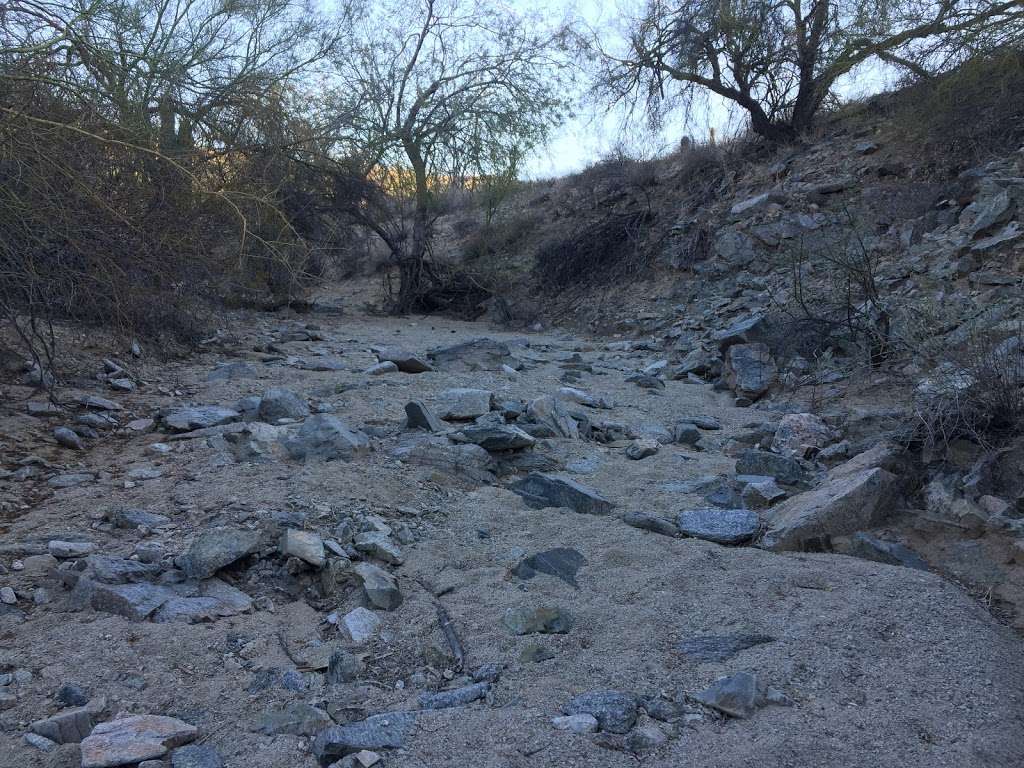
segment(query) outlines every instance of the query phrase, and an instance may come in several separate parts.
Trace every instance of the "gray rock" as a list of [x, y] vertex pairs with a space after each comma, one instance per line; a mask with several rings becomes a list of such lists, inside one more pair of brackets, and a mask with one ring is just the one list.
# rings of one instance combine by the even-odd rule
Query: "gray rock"
[[582, 390], [570, 387], [561, 387], [558, 392], [559, 399], [571, 402], [591, 408], [604, 410], [611, 409], [613, 406], [607, 399], [588, 393]]
[[381, 627], [381, 620], [374, 612], [362, 607], [358, 607], [343, 616], [341, 622], [353, 642], [357, 645], [363, 645], [374, 638]]
[[489, 484], [495, 482], [494, 465], [491, 455], [479, 446], [471, 444], [454, 444], [444, 437], [429, 436], [398, 447], [391, 454], [404, 463], [427, 467], [477, 483]]
[[59, 688], [54, 697], [57, 702], [66, 707], [80, 707], [85, 706], [89, 700], [89, 695], [87, 691], [79, 685], [72, 683], [65, 683]]
[[490, 412], [493, 395], [490, 391], [466, 388], [455, 388], [442, 391], [439, 395], [437, 410], [442, 419], [451, 420], [471, 420]]
[[186, 432], [223, 425], [236, 421], [241, 416], [238, 412], [230, 408], [218, 406], [199, 406], [195, 407], [185, 407], [173, 409], [163, 414], [162, 421], [169, 429], [175, 432]]
[[624, 745], [627, 751], [635, 754], [642, 755], [655, 751], [668, 743], [669, 737], [658, 725], [649, 722], [639, 726], [629, 733], [625, 740]]
[[747, 509], [757, 510], [766, 509], [776, 502], [786, 497], [786, 492], [776, 484], [774, 477], [747, 483], [740, 494], [744, 505]]
[[278, 735], [313, 736], [330, 726], [333, 722], [327, 712], [301, 701], [289, 703], [281, 710], [265, 712], [260, 718], [258, 728], [260, 732], [269, 735]]
[[512, 573], [518, 578], [528, 581], [538, 573], [554, 576], [577, 588], [576, 575], [581, 567], [588, 562], [586, 558], [577, 550], [570, 548], [555, 548], [524, 558], [512, 569]]
[[665, 382], [659, 377], [641, 373], [626, 377], [626, 382], [634, 384], [642, 389], [661, 390], [665, 388]]
[[349, 461], [370, 451], [369, 439], [363, 432], [350, 429], [341, 419], [329, 414], [318, 414], [306, 419], [295, 436], [285, 441], [284, 446], [290, 457], [296, 460], [306, 460], [313, 459], [327, 461], [339, 459]]
[[426, 359], [401, 349], [390, 347], [382, 347], [373, 349], [381, 362], [391, 362], [403, 373], [417, 374], [431, 371], [434, 369]]
[[633, 695], [612, 690], [596, 690], [581, 694], [572, 699], [563, 709], [565, 715], [589, 714], [597, 719], [600, 730], [620, 734], [627, 733], [636, 722], [638, 703], [637, 698]]
[[88, 708], [81, 706], [77, 708], [64, 710], [48, 718], [33, 722], [30, 727], [31, 731], [58, 744], [79, 743], [91, 733], [94, 725], [93, 714]]
[[760, 343], [736, 344], [729, 347], [725, 356], [724, 376], [727, 385], [739, 396], [746, 397], [753, 401], [765, 394], [777, 378], [778, 369], [767, 345]]
[[642, 439], [635, 440], [626, 448], [625, 453], [627, 457], [632, 460], [642, 460], [658, 453], [660, 447], [658, 441], [653, 439]]
[[61, 446], [75, 450], [84, 450], [84, 446], [79, 435], [69, 428], [63, 427], [58, 427], [53, 430], [53, 435], [55, 439]]
[[72, 603], [80, 607], [90, 607], [94, 610], [116, 614], [134, 621], [145, 621], [168, 600], [177, 595], [165, 587], [144, 582], [140, 583], [107, 585], [82, 576], [76, 583], [71, 596]]
[[599, 515], [610, 514], [614, 505], [593, 490], [570, 479], [539, 473], [534, 473], [511, 486], [511, 490], [523, 498], [527, 506], [536, 509], [552, 507], [566, 507], [578, 513]]
[[142, 527], [153, 529], [170, 523], [170, 518], [163, 515], [158, 514], [139, 509], [121, 509], [114, 513], [112, 520], [116, 527], [131, 529]]
[[479, 682], [456, 689], [432, 694], [423, 694], [419, 696], [418, 702], [421, 709], [443, 709], [466, 705], [472, 702], [485, 697], [490, 689], [490, 684], [486, 682]]
[[226, 608], [222, 603], [214, 598], [202, 597], [183, 597], [174, 595], [168, 598], [152, 616], [152, 622], [159, 623], [186, 622], [190, 624], [213, 621], [223, 615], [230, 615], [234, 612]]
[[741, 509], [699, 509], [681, 512], [678, 519], [678, 527], [682, 535], [701, 539], [727, 545], [733, 545], [743, 543], [752, 539], [758, 531], [760, 523], [756, 513]]
[[253, 609], [253, 600], [244, 592], [217, 578], [203, 580], [199, 587], [200, 596], [215, 599], [221, 604], [220, 615], [233, 615], [239, 613], [247, 613]]
[[24, 734], [23, 739], [26, 744], [39, 750], [45, 753], [53, 752], [59, 749], [60, 745], [53, 741], [47, 738], [34, 733], [29, 732]]
[[198, 731], [195, 727], [174, 718], [154, 715], [132, 715], [98, 724], [81, 745], [81, 768], [109, 768], [137, 763], [165, 755], [168, 750], [188, 743], [195, 739]]
[[212, 370], [207, 376], [207, 381], [211, 382], [220, 381], [230, 381], [242, 379], [255, 378], [257, 374], [255, 370], [247, 363], [243, 361], [236, 361], [219, 365]]
[[516, 635], [539, 634], [564, 634], [570, 631], [573, 623], [571, 615], [561, 608], [530, 608], [522, 607], [508, 609], [503, 619], [505, 626]]
[[78, 402], [83, 406], [94, 410], [107, 411], [118, 411], [122, 410], [122, 406], [118, 403], [109, 399], [93, 395], [83, 395], [78, 398]]
[[818, 417], [809, 413], [786, 414], [780, 421], [774, 435], [771, 447], [773, 452], [788, 456], [803, 456], [808, 449], [821, 449], [833, 441], [834, 435], [831, 429]]
[[240, 529], [223, 527], [200, 532], [193, 540], [187, 552], [175, 559], [177, 566], [183, 570], [189, 578], [202, 579], [211, 577], [219, 570], [257, 551], [259, 544], [259, 537], [257, 533]]
[[712, 340], [717, 343], [720, 350], [724, 352], [730, 347], [736, 344], [747, 344], [759, 342], [765, 340], [767, 329], [767, 323], [764, 316], [755, 314], [736, 322], [727, 328], [712, 333]]
[[330, 727], [319, 733], [313, 743], [312, 752], [322, 766], [327, 766], [344, 756], [363, 750], [398, 749], [404, 746], [406, 741], [412, 734], [416, 720], [416, 712], [390, 712], [372, 716], [364, 720], [344, 725]]
[[202, 744], [200, 745], [189, 745], [175, 749], [171, 755], [171, 768], [224, 768], [224, 762], [217, 750], [211, 746]]
[[570, 439], [579, 439], [579, 426], [561, 401], [549, 396], [543, 396], [532, 401], [528, 404], [526, 412], [526, 420], [542, 427], [547, 431], [547, 435], [541, 435], [531, 431], [534, 436], [564, 437]]
[[326, 561], [326, 557], [323, 540], [317, 533], [289, 528], [282, 533], [279, 545], [279, 551], [286, 557], [295, 557], [317, 568], [322, 568]]
[[434, 433], [446, 431], [447, 427], [443, 422], [430, 408], [420, 401], [412, 401], [406, 404], [405, 409], [407, 417], [407, 427], [410, 429], [420, 429]]
[[136, 388], [136, 384], [130, 378], [124, 377], [107, 380], [108, 384], [112, 390], [123, 392], [133, 392]]
[[622, 516], [623, 522], [630, 526], [662, 535], [674, 537], [679, 536], [679, 529], [673, 522], [656, 516], [638, 512], [627, 512]]
[[680, 422], [674, 426], [672, 435], [674, 443], [699, 448], [699, 444], [703, 437], [702, 431], [694, 424], [686, 422]]
[[404, 559], [400, 547], [386, 534], [380, 531], [369, 531], [355, 535], [353, 543], [355, 550], [387, 563], [394, 565], [403, 565]]
[[743, 650], [760, 645], [773, 642], [774, 638], [765, 635], [755, 634], [730, 634], [726, 635], [708, 635], [689, 638], [680, 642], [678, 646], [679, 651], [694, 661], [705, 662], [722, 662], [734, 656]]
[[380, 362], [371, 366], [363, 372], [367, 375], [376, 376], [399, 372], [398, 366], [394, 363], [389, 361], [384, 362]]
[[476, 444], [488, 451], [495, 452], [517, 450], [531, 447], [536, 444], [536, 440], [520, 428], [510, 425], [502, 425], [498, 426], [473, 426], [464, 428], [451, 436], [454, 441]]
[[736, 462], [736, 474], [741, 475], [755, 475], [772, 477], [779, 482], [788, 485], [796, 485], [806, 480], [807, 474], [800, 462], [793, 458], [755, 449], [747, 449], [739, 457]]
[[76, 542], [56, 540], [51, 540], [47, 546], [47, 550], [50, 555], [59, 559], [70, 559], [83, 557], [95, 551], [97, 546], [90, 542]]
[[286, 388], [275, 387], [266, 391], [262, 396], [258, 410], [258, 417], [261, 422], [276, 423], [283, 419], [299, 420], [304, 419], [311, 413], [305, 398]]
[[363, 562], [354, 565], [354, 571], [361, 581], [367, 599], [373, 606], [385, 610], [394, 610], [400, 606], [402, 601], [402, 596], [396, 579], [393, 575], [373, 564]]
[[144, 563], [124, 558], [97, 554], [91, 554], [86, 559], [90, 577], [98, 581], [109, 584], [118, 584], [133, 583], [153, 580], [161, 573], [160, 565]]
[[741, 718], [749, 717], [759, 708], [769, 704], [777, 704], [787, 706], [793, 704], [783, 693], [769, 687], [755, 675], [747, 672], [740, 672], [730, 676], [719, 679], [705, 690], [693, 696], [699, 702], [732, 717]]
[[[96, 474], [89, 472], [72, 472], [70, 473], [61, 473], [49, 479], [47, 483], [50, 487], [57, 488], [70, 488], [85, 484], [96, 480]], [[32, 468], [23, 468], [27, 470]]]
[[334, 685], [352, 682], [356, 680], [363, 670], [363, 664], [358, 656], [342, 648], [337, 648], [332, 652], [328, 665], [325, 680], [328, 685]]
[[929, 565], [920, 555], [902, 544], [883, 540], [864, 532], [858, 532], [849, 537], [835, 537], [832, 542], [834, 551], [863, 559], [920, 570], [929, 570]]
[[500, 371], [505, 364], [515, 369], [520, 366], [508, 345], [488, 338], [481, 338], [449, 347], [436, 349], [429, 352], [428, 358], [437, 369], [462, 372], [479, 371]]
[[552, 718], [552, 725], [558, 730], [563, 730], [579, 734], [584, 734], [596, 732], [599, 726], [598, 721], [592, 714], [577, 714], [571, 715], [559, 716]]

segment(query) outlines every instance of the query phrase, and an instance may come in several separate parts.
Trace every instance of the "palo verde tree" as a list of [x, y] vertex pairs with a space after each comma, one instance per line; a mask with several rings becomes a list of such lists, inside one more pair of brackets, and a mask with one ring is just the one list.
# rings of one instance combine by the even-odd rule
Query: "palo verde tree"
[[888, 62], [924, 76], [949, 57], [950, 50], [1005, 39], [1006, 30], [1020, 30], [1024, 15], [1024, 5], [1018, 0], [646, 0], [644, 10], [629, 23], [626, 47], [619, 53], [604, 52], [603, 86], [616, 99], [643, 100], [651, 115], [674, 97], [689, 105], [695, 95], [713, 93], [746, 111], [753, 132], [772, 141], [789, 141], [811, 127], [818, 111], [835, 90], [836, 84], [858, 66], [874, 60]]
[[564, 106], [559, 94], [564, 71], [560, 32], [542, 32], [531, 20], [485, 0], [391, 0], [375, 6], [356, 29], [354, 46], [336, 60], [336, 84], [329, 102], [338, 124], [338, 155], [347, 158], [336, 197], [340, 209], [358, 224], [368, 227], [385, 242], [400, 282], [390, 297], [393, 311], [413, 310], [438, 276], [430, 258], [431, 237], [441, 190], [512, 168], [526, 152], [545, 141], [551, 128], [561, 121]]

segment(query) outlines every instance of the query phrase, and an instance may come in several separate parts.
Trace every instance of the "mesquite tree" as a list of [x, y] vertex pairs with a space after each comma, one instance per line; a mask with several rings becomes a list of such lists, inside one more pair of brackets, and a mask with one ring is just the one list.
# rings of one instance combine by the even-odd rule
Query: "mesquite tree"
[[838, 81], [860, 65], [878, 59], [924, 75], [947, 58], [944, 53], [983, 43], [1005, 42], [1007, 29], [1019, 32], [1024, 18], [1024, 4], [1017, 0], [647, 0], [643, 12], [629, 22], [628, 43], [620, 53], [605, 51], [602, 83], [614, 98], [643, 99], [653, 113], [665, 103], [665, 96], [682, 98], [686, 102], [699, 93], [712, 93], [746, 110], [753, 132], [772, 141], [788, 141], [810, 128], [818, 111], [833, 92]]
[[545, 140], [551, 128], [562, 119], [561, 76], [565, 71], [560, 32], [544, 32], [530, 20], [482, 0], [394, 0], [378, 5], [364, 17], [355, 34], [356, 44], [337, 59], [335, 85], [329, 103], [338, 120], [338, 155], [346, 157], [349, 178], [338, 198], [349, 217], [376, 232], [386, 245], [399, 277], [399, 286], [390, 299], [394, 311], [412, 310], [435, 276], [429, 254], [439, 192], [449, 186], [473, 181], [511, 166], [528, 151]]

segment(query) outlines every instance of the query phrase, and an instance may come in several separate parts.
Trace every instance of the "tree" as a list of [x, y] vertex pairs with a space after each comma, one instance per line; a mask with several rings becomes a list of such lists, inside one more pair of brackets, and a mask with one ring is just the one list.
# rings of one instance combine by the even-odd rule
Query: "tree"
[[329, 105], [338, 125], [337, 152], [345, 161], [336, 199], [347, 216], [374, 231], [386, 245], [399, 275], [399, 287], [391, 299], [395, 311], [412, 310], [435, 276], [428, 256], [439, 190], [510, 168], [533, 147], [545, 141], [551, 128], [561, 120], [564, 105], [559, 96], [560, 74], [564, 72], [560, 32], [541, 34], [530, 20], [481, 0], [390, 0], [365, 16], [356, 34], [357, 45], [337, 59], [336, 83]]
[[875, 59], [906, 68], [920, 75], [930, 73], [944, 44], [959, 45], [999, 37], [1002, 30], [1019, 28], [1024, 18], [1024, 5], [1018, 0], [647, 0], [644, 12], [630, 23], [626, 51], [620, 55], [605, 52], [603, 84], [615, 98], [643, 99], [653, 115], [659, 107], [671, 82], [679, 85], [675, 95], [688, 105], [695, 94], [711, 92], [747, 111], [753, 132], [772, 141], [789, 141], [810, 128], [823, 104], [834, 94], [836, 83], [860, 65]]

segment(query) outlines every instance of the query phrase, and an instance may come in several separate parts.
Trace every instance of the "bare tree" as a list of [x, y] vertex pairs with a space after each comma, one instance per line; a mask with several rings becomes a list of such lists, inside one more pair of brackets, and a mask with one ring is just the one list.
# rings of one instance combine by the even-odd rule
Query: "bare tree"
[[1018, 0], [646, 0], [644, 11], [630, 22], [627, 49], [621, 53], [604, 52], [603, 85], [615, 99], [641, 100], [653, 115], [664, 105], [666, 96], [682, 98], [686, 107], [697, 93], [713, 93], [746, 110], [753, 132], [770, 140], [788, 141], [810, 128], [819, 109], [834, 92], [837, 82], [865, 62], [878, 59], [926, 75], [947, 48], [963, 49], [969, 44], [1006, 40], [1006, 30], [1020, 31], [1024, 16], [1024, 5]]
[[446, 186], [498, 172], [515, 164], [527, 151], [545, 140], [550, 129], [561, 120], [564, 105], [559, 96], [560, 76], [564, 71], [560, 32], [541, 33], [529, 20], [482, 0], [390, 0], [365, 17], [356, 34], [357, 45], [337, 60], [337, 86], [332, 90], [331, 109], [338, 119], [338, 152], [347, 158], [347, 170], [352, 176], [339, 198], [349, 216], [376, 232], [389, 249], [400, 283], [391, 304], [397, 312], [414, 308], [422, 291], [433, 279], [429, 253], [438, 191]]

